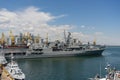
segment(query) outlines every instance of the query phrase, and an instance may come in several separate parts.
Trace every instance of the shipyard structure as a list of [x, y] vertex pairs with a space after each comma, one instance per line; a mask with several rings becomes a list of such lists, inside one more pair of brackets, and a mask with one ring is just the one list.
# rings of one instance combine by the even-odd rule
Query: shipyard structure
[[23, 34], [23, 33], [18, 34], [20, 35], [14, 35], [12, 31], [10, 31], [8, 36], [6, 37], [3, 32], [0, 39], [0, 47], [7, 48], [13, 48], [22, 47], [20, 48], [24, 47], [22, 48], [28, 48], [30, 44], [31, 42], [31, 44], [35, 43], [39, 44], [40, 40], [39, 34], [38, 36], [35, 36], [28, 32]]

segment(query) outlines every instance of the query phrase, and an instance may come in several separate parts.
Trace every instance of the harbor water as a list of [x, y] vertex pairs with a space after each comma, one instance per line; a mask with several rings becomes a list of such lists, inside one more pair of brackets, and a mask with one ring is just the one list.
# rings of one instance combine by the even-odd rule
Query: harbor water
[[88, 78], [94, 77], [97, 73], [104, 77], [105, 73], [106, 73], [104, 67], [105, 69], [106, 64], [109, 63], [115, 68], [120, 70], [120, 47], [116, 46], [118, 47], [107, 47], [105, 51], [102, 54], [102, 56], [95, 57], [70, 57], [54, 58], [47, 58], [31, 59], [21, 59], [15, 60], [18, 62], [19, 66], [25, 74], [26, 75], [26, 79], [24, 80], [88, 80]]

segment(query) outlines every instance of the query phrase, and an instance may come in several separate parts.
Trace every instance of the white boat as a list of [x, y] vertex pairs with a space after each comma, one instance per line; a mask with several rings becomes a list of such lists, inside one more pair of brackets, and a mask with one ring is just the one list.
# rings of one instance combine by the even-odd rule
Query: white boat
[[96, 75], [95, 78], [88, 78], [91, 80], [120, 80], [120, 71], [115, 69], [114, 67], [113, 69], [109, 63], [106, 68], [105, 68], [107, 73], [104, 78], [99, 77], [99, 75]]
[[17, 63], [18, 62], [16, 62], [12, 60], [10, 60], [12, 61], [8, 63], [5, 67], [6, 70], [14, 80], [24, 80], [25, 79], [25, 75], [19, 67]]

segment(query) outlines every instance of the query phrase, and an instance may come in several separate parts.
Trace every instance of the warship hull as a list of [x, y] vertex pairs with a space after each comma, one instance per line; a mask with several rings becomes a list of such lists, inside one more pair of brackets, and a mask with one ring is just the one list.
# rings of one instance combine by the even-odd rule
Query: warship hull
[[[41, 58], [48, 58], [52, 57], [50, 58], [57, 57], [67, 57], [76, 56], [80, 57], [81, 56], [101, 56], [103, 51], [104, 51], [104, 49], [101, 49], [97, 50], [88, 50], [74, 51], [48, 51], [35, 53], [35, 52], [29, 54], [24, 52], [22, 53], [13, 53], [14, 55], [14, 59], [28, 59]], [[11, 54], [10, 52], [8, 56], [8, 54], [4, 56], [8, 59], [12, 58], [11, 57], [10, 53]]]

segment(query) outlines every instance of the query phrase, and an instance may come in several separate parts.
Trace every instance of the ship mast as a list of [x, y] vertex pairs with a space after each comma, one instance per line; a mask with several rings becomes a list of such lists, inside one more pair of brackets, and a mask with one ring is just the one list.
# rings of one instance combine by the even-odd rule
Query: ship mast
[[69, 46], [71, 37], [71, 33], [69, 32], [68, 31], [68, 36], [66, 42], [67, 46]]
[[66, 33], [64, 29], [64, 34], [65, 44], [66, 42]]
[[48, 34], [47, 32], [46, 39], [46, 46], [48, 43]]

